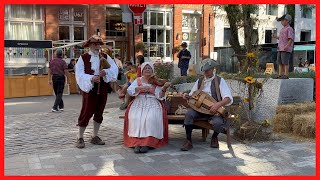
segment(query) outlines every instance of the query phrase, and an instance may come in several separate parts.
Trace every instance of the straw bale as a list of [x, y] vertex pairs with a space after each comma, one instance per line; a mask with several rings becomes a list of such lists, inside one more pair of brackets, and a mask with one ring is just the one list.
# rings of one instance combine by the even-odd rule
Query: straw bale
[[296, 135], [305, 137], [310, 138], [315, 138], [315, 124], [316, 126], [315, 119], [315, 112], [311, 112], [303, 115], [296, 115], [293, 120], [293, 133]]
[[278, 115], [277, 113], [272, 122], [273, 122], [273, 130], [276, 132], [285, 133], [292, 132], [292, 125], [294, 114], [290, 113], [279, 113]]

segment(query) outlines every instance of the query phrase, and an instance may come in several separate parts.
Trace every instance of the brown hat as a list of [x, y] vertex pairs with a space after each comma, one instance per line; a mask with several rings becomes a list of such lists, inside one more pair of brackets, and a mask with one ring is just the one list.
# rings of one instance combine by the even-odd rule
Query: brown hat
[[101, 37], [97, 35], [94, 35], [90, 37], [87, 41], [83, 43], [83, 47], [89, 47], [90, 44], [95, 43], [99, 44], [100, 45], [104, 45], [104, 44]]

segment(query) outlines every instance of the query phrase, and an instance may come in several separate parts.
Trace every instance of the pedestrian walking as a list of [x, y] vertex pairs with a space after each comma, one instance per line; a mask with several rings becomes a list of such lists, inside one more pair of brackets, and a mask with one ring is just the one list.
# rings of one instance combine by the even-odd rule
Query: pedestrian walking
[[49, 79], [48, 81], [49, 85], [53, 85], [53, 89], [56, 97], [55, 100], [54, 104], [51, 110], [53, 112], [60, 112], [64, 110], [64, 103], [62, 98], [65, 84], [67, 78], [67, 84], [71, 83], [70, 82], [68, 77], [69, 77], [68, 67], [66, 62], [62, 59], [63, 53], [62, 49], [58, 49], [55, 53], [56, 57], [50, 61], [48, 75]]

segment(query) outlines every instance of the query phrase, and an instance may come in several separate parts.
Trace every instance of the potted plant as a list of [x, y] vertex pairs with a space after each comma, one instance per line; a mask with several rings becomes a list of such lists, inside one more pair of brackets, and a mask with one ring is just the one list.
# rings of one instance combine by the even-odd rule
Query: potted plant
[[146, 46], [143, 42], [139, 42], [137, 43], [136, 43], [135, 47], [136, 53], [137, 51], [139, 55], [144, 55], [144, 51], [146, 50]]
[[175, 46], [172, 51], [173, 54], [177, 53], [182, 50], [182, 49], [181, 45], [177, 45], [179, 46]]

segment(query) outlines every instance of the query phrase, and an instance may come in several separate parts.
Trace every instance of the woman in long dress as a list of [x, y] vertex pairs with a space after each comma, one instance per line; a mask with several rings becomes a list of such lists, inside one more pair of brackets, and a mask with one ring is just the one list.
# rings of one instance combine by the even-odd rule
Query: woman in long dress
[[148, 82], [154, 71], [154, 67], [152, 63], [146, 62], [141, 65], [142, 77], [139, 77], [129, 86], [127, 91], [130, 96], [134, 96], [135, 98], [128, 107], [125, 114], [124, 131], [124, 145], [128, 147], [134, 148], [134, 153], [145, 153], [151, 148], [160, 148], [168, 143], [168, 122], [166, 109], [164, 103], [163, 103], [165, 91], [172, 84], [169, 82], [165, 83], [163, 87], [157, 86]]

